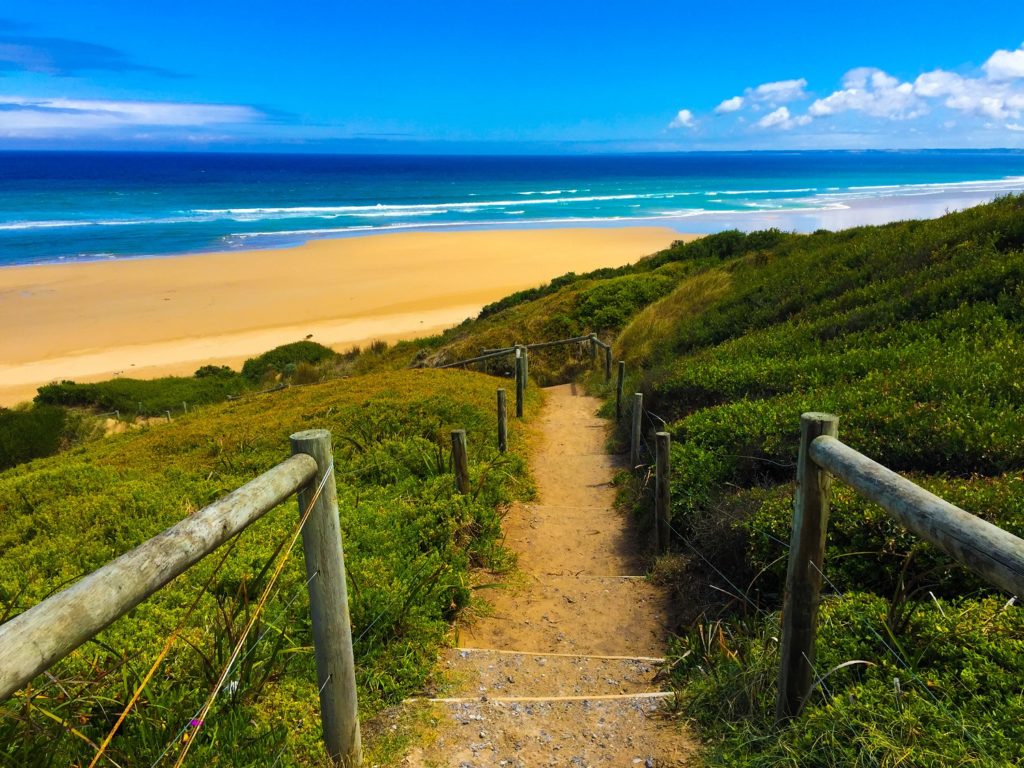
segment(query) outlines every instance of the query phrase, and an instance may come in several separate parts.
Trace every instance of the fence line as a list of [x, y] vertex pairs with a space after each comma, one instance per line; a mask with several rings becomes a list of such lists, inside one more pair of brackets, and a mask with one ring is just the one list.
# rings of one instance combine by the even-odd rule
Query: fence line
[[[1017, 596], [1024, 595], [1024, 540], [947, 502], [840, 442], [835, 436], [839, 419], [828, 414], [808, 413], [801, 417], [801, 437], [791, 543], [780, 540], [766, 531], [760, 531], [783, 548], [789, 560], [782, 624], [776, 719], [779, 724], [799, 715], [815, 688], [821, 685], [824, 679], [815, 668], [816, 621], [822, 582], [830, 583], [823, 569], [825, 539], [832, 475], [845, 481], [864, 497], [880, 506], [901, 524], [995, 586]], [[635, 454], [634, 470], [651, 471], [643, 461], [644, 451], [655, 464], [655, 499], [654, 522], [656, 551], [664, 554], [669, 532], [729, 585], [732, 595], [761, 610], [747, 593], [731, 582], [672, 522], [669, 477], [670, 435], [662, 430], [666, 421], [643, 408], [642, 394], [634, 395], [633, 426], [643, 422], [636, 414], [646, 414], [655, 433], [656, 451], [651, 451], [642, 434], [632, 434], [631, 454]], [[883, 636], [869, 626], [871, 633], [940, 707], [942, 703]]]
[[297, 492], [303, 518], [294, 536], [303, 535], [317, 671], [325, 742], [331, 759], [344, 766], [357, 766], [361, 757], [351, 636], [330, 435], [326, 430], [310, 430], [292, 435], [293, 455], [225, 497], [213, 503], [0, 626], [0, 701], [5, 699], [202, 559]]
[[1024, 540], [943, 500], [837, 440], [838, 418], [830, 414], [806, 413], [801, 416], [801, 435], [797, 469], [797, 487], [783, 613], [782, 644], [775, 718], [779, 724], [798, 715], [813, 686], [817, 614], [820, 597], [832, 475], [841, 478], [863, 496], [880, 506], [900, 523], [994, 585], [1018, 596], [1024, 594]]
[[590, 343], [595, 350], [598, 345], [607, 351], [610, 359], [611, 346], [599, 339], [595, 333], [563, 339], [522, 345], [518, 344], [506, 347], [481, 350], [481, 355], [434, 367], [438, 369], [446, 369], [483, 361], [515, 353], [517, 349], [536, 350], [565, 345], [583, 343]]

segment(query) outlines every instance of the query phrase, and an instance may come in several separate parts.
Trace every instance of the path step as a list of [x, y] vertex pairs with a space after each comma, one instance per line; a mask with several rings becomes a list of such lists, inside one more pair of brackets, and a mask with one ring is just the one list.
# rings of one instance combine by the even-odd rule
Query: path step
[[461, 630], [460, 645], [477, 648], [532, 649], [539, 653], [554, 652], [587, 655], [658, 656], [663, 652], [668, 621], [666, 595], [647, 581], [635, 579], [577, 579], [570, 577], [547, 577], [544, 584], [532, 583], [527, 590], [495, 595], [494, 615]]
[[[635, 696], [626, 698], [545, 702], [472, 701], [434, 704], [448, 713], [456, 725], [454, 730], [441, 735], [431, 751], [444, 755], [443, 765], [471, 768], [537, 768], [545, 766], [644, 768], [651, 766], [662, 768], [686, 765], [693, 754], [692, 745], [682, 729], [667, 723], [658, 715], [665, 699], [646, 696]], [[406, 760], [405, 766], [426, 765], [416, 753]]]
[[447, 650], [442, 654], [441, 667], [448, 675], [449, 687], [438, 696], [446, 698], [479, 698], [486, 695], [489, 699], [581, 696], [602, 696], [660, 692], [662, 687], [656, 678], [661, 668], [659, 661], [653, 658], [644, 659], [597, 656], [556, 655], [456, 648]]

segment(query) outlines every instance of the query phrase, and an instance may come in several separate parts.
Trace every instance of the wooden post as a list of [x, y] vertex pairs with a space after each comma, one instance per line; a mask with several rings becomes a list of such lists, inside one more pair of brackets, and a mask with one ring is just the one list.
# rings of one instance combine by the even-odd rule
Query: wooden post
[[182, 403], [183, 409], [183, 413], [187, 413], [188, 411], [188, 409], [187, 402], [183, 401]]
[[499, 452], [504, 453], [507, 451], [507, 417], [506, 392], [504, 388], [499, 388], [497, 391], [497, 416], [498, 446]]
[[300, 515], [308, 508], [321, 482], [324, 486], [302, 531], [309, 596], [323, 731], [327, 751], [332, 761], [343, 768], [359, 766], [362, 760], [351, 631], [343, 550], [340, 529], [330, 432], [326, 430], [309, 430], [294, 434], [290, 437], [293, 454], [306, 454], [315, 458], [318, 468], [315, 478], [298, 495]]
[[633, 405], [631, 441], [631, 451], [630, 458], [632, 471], [635, 471], [640, 464], [641, 437], [643, 405], [643, 397], [642, 393], [635, 393]]
[[457, 490], [464, 495], [470, 493], [470, 484], [466, 438], [466, 430], [453, 430], [451, 433], [453, 468]]
[[625, 369], [625, 362], [620, 360], [618, 363], [618, 369], [616, 389], [616, 420], [620, 421], [622, 417], [622, 400], [624, 383]]
[[813, 682], [814, 672], [816, 626], [822, 580], [822, 569], [829, 509], [831, 476], [812, 461], [809, 455], [810, 444], [818, 437], [824, 435], [836, 437], [838, 429], [838, 417], [822, 413], [806, 413], [801, 416], [801, 432], [796, 477], [796, 492], [782, 621], [781, 655], [776, 708], [776, 722], [780, 723], [797, 715], [802, 709]]
[[597, 362], [597, 358], [598, 342], [596, 334], [590, 334], [591, 360], [591, 366], [596, 367]]
[[523, 370], [523, 374], [522, 378], [524, 391], [527, 390], [529, 377], [529, 351], [528, 347], [524, 345], [522, 348]]
[[525, 382], [525, 361], [522, 348], [518, 347], [516, 349], [515, 369], [516, 381], [516, 418], [523, 418], [524, 408]]
[[611, 381], [612, 371], [612, 349], [610, 345], [605, 348], [605, 382], [607, 383]]
[[656, 432], [656, 498], [655, 511], [656, 533], [656, 543], [658, 554], [664, 554], [668, 551], [670, 526], [669, 519], [671, 508], [670, 479], [670, 455], [671, 437], [669, 432]]
[[168, 410], [164, 413], [166, 413], [166, 418], [168, 423], [170, 423], [172, 419], [171, 418], [171, 414], [170, 410]]

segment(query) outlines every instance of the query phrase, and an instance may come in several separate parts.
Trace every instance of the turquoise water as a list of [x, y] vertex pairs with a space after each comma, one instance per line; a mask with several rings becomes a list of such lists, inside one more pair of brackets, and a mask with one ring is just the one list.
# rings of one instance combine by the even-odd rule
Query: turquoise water
[[930, 152], [770, 152], [649, 155], [524, 157], [352, 156], [104, 153], [0, 153], [0, 265], [83, 259], [96, 259], [281, 246], [316, 238], [405, 230], [563, 226], [660, 225], [691, 232], [772, 227], [802, 231], [940, 214], [945, 210], [974, 204], [1008, 192], [1024, 191], [1024, 153], [1013, 151], [934, 151]]

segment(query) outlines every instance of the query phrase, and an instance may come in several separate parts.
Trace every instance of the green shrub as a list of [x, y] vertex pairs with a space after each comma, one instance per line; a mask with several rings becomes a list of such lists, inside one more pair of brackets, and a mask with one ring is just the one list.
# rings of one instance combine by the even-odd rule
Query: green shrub
[[580, 327], [594, 331], [619, 330], [639, 310], [672, 290], [676, 282], [669, 274], [646, 273], [619, 277], [598, 281], [581, 291], [576, 297], [575, 306], [576, 320]]
[[124, 414], [158, 415], [167, 410], [179, 410], [186, 401], [189, 406], [223, 402], [231, 395], [236, 395], [250, 388], [251, 384], [236, 373], [221, 372], [197, 377], [166, 377], [149, 380], [121, 378], [101, 382], [79, 384], [72, 381], [65, 381], [40, 387], [35, 398], [37, 404], [87, 407], [102, 411], [118, 411]]
[[263, 381], [270, 374], [279, 374], [284, 372], [288, 365], [296, 366], [300, 363], [317, 364], [336, 358], [336, 353], [328, 347], [312, 341], [305, 340], [280, 346], [263, 354], [245, 361], [242, 368], [242, 376], [253, 382]]
[[869, 595], [849, 593], [824, 600], [820, 614], [817, 668], [826, 681], [815, 687], [804, 714], [781, 729], [774, 728], [775, 677], [777, 673], [779, 624], [776, 617], [712, 623], [696, 627], [681, 637], [672, 655], [680, 660], [673, 668], [686, 711], [692, 714], [708, 742], [712, 763], [743, 768], [778, 766], [853, 766], [908, 765], [939, 768], [951, 765], [992, 768], [1024, 762], [1024, 702], [1019, 683], [1024, 675], [1024, 612], [1009, 608], [1003, 599], [955, 602], [931, 601], [920, 606], [898, 639], [886, 632], [887, 601]]
[[53, 455], [60, 449], [68, 419], [67, 411], [63, 408], [50, 405], [41, 405], [25, 410], [9, 410], [0, 408], [0, 469], [5, 469], [36, 458]]

